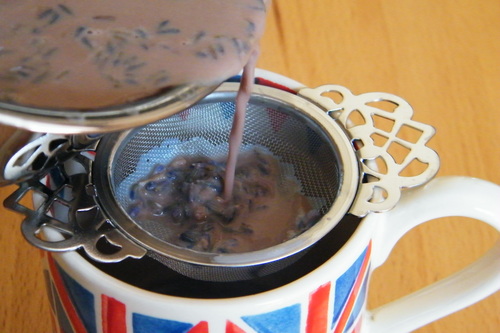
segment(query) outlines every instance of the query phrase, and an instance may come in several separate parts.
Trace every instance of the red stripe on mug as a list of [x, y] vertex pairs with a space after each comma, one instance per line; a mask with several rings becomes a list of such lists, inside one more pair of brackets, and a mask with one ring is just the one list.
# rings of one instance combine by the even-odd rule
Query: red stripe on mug
[[345, 329], [351, 315], [357, 299], [364, 280], [365, 280], [370, 260], [371, 252], [371, 241], [368, 247], [359, 273], [357, 277], [343, 312], [335, 328], [334, 333], [342, 333]]
[[321, 286], [313, 292], [310, 296], [310, 300], [308, 308], [308, 312], [306, 328], [306, 333], [327, 332], [328, 318], [328, 310], [331, 284], [330, 282]]
[[202, 321], [188, 331], [188, 333], [209, 333], [208, 326], [208, 322], [204, 321]]
[[246, 333], [246, 332], [235, 324], [229, 321], [227, 321], [226, 324], [226, 328], [225, 333]]
[[77, 312], [68, 294], [62, 278], [56, 266], [56, 264], [51, 254], [47, 254], [47, 260], [49, 265], [49, 269], [55, 286], [60, 300], [63, 306], [67, 316], [73, 329], [75, 333], [87, 333], [86, 329]]
[[286, 91], [293, 94], [297, 94], [298, 93], [294, 90], [284, 85], [279, 84], [275, 82], [261, 77], [257, 77], [255, 80], [256, 85], [257, 84], [271, 87]]
[[102, 294], [101, 299], [101, 307], [102, 321], [103, 333], [127, 333], [126, 322], [126, 308], [125, 304], [111, 297]]

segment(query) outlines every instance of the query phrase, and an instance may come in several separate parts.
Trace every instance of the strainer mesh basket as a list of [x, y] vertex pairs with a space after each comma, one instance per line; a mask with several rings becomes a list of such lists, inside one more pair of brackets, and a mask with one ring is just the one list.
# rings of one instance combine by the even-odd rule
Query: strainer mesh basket
[[[115, 198], [125, 211], [130, 203], [130, 191], [133, 184], [146, 177], [155, 165], [166, 164], [177, 156], [199, 156], [224, 159], [228, 151], [228, 140], [235, 108], [235, 103], [226, 101], [211, 101], [198, 104], [176, 115], [148, 125], [130, 133], [121, 144], [111, 165], [112, 184]], [[327, 212], [336, 198], [338, 191], [341, 172], [335, 148], [313, 121], [298, 112], [292, 112], [282, 105], [274, 108], [268, 102], [264, 104], [254, 100], [248, 106], [242, 147], [241, 152], [257, 147], [266, 150], [271, 153], [279, 160], [283, 176], [294, 177], [300, 185], [301, 193], [307, 197], [313, 208], [323, 214]], [[136, 222], [139, 227], [161, 240], [168, 232], [162, 224], [145, 221]]]

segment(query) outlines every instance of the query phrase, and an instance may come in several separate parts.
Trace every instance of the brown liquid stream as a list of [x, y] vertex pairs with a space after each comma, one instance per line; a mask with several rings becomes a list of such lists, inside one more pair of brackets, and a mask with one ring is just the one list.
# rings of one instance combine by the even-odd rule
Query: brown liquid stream
[[255, 69], [259, 51], [256, 47], [252, 53], [248, 62], [245, 66], [243, 72], [239, 89], [236, 98], [234, 119], [229, 138], [229, 149], [226, 167], [226, 172], [224, 188], [224, 197], [227, 201], [231, 199], [234, 186], [234, 181], [236, 164], [243, 137], [244, 127], [245, 122], [246, 110], [252, 92], [253, 84], [254, 86]]

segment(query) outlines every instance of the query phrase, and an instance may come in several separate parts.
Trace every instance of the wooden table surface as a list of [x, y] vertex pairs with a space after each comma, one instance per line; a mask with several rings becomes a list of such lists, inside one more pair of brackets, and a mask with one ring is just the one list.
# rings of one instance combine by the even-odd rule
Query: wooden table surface
[[[414, 107], [416, 120], [433, 125], [438, 132], [429, 145], [440, 153], [442, 166], [437, 176], [462, 175], [478, 177], [500, 184], [500, 130], [500, 2], [496, 0], [442, 0], [438, 1], [364, 0], [275, 0], [269, 13], [268, 26], [261, 45], [262, 51], [259, 67], [288, 76], [311, 87], [331, 83], [343, 85], [356, 94], [374, 91], [388, 92], [403, 97]], [[500, 237], [492, 228], [476, 221], [462, 218], [444, 218], [418, 227], [407, 234], [398, 244], [384, 266], [374, 272], [368, 307], [376, 307], [440, 279], [478, 258]], [[51, 332], [48, 303], [45, 293], [38, 251], [24, 241], [19, 231], [20, 217], [2, 208], [0, 228], [0, 252], [4, 254], [0, 264], [0, 333]], [[500, 332], [500, 292], [481, 302], [422, 328], [417, 332]], [[13, 190], [11, 186], [0, 189], [1, 201]]]

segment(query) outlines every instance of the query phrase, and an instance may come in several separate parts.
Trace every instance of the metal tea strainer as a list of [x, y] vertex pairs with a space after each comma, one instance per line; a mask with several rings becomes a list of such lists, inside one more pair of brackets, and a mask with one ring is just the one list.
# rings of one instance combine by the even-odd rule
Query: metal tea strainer
[[[19, 184], [20, 188], [5, 201], [6, 206], [25, 215], [22, 227], [25, 237], [34, 245], [50, 251], [64, 251], [82, 248], [92, 259], [104, 262], [116, 262], [128, 257], [139, 258], [145, 255], [152, 257], [184, 275], [200, 280], [219, 281], [243, 280], [266, 275], [285, 267], [303, 255], [309, 247], [323, 237], [348, 213], [359, 216], [390, 209], [398, 202], [402, 188], [423, 184], [435, 175], [439, 166], [439, 157], [426, 144], [435, 132], [432, 127], [412, 120], [413, 111], [405, 101], [391, 94], [372, 93], [355, 96], [348, 89], [334, 85], [321, 86], [315, 89], [303, 88], [297, 94], [264, 85], [255, 86], [247, 111], [243, 147], [263, 147], [278, 159], [283, 169], [298, 181], [301, 193], [321, 215], [318, 221], [306, 231], [285, 242], [265, 249], [242, 253], [211, 253], [192, 250], [165, 242], [168, 225], [135, 221], [128, 213], [130, 186], [148, 174], [153, 166], [166, 163], [179, 154], [191, 154], [210, 157], [225, 154], [234, 111], [234, 101], [239, 84], [225, 83], [197, 104], [177, 114], [136, 129], [105, 135], [93, 147], [54, 167], [43, 177], [29, 179]], [[36, 196], [35, 206], [32, 210], [21, 203], [27, 194]], [[391, 109], [378, 107], [380, 102], [392, 105]], [[328, 97], [333, 93], [341, 97], [340, 102]], [[422, 166], [411, 174], [414, 163]]]

